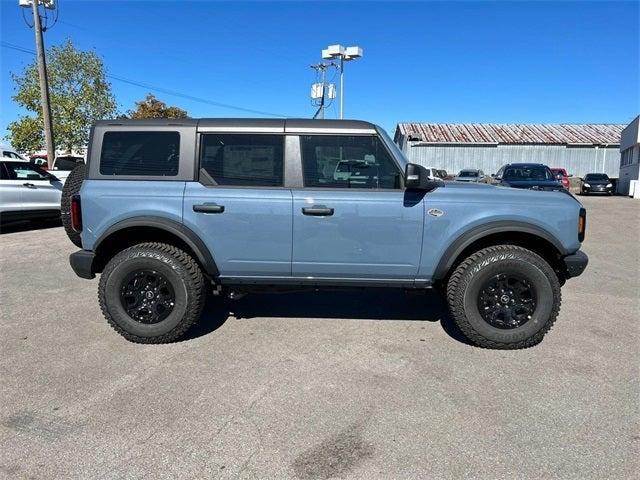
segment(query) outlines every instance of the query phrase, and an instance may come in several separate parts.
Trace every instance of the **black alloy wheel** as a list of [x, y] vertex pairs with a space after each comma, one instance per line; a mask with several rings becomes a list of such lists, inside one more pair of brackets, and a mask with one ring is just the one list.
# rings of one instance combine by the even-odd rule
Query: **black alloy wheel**
[[481, 316], [489, 325], [501, 329], [511, 329], [520, 327], [531, 319], [535, 311], [537, 303], [537, 293], [535, 287], [525, 277], [511, 273], [502, 273], [489, 278], [481, 288], [478, 297], [478, 309]]
[[122, 281], [120, 297], [122, 307], [132, 320], [146, 324], [152, 324], [159, 323], [170, 315], [175, 305], [176, 299], [173, 287], [164, 275], [154, 270], [137, 270], [128, 274]]

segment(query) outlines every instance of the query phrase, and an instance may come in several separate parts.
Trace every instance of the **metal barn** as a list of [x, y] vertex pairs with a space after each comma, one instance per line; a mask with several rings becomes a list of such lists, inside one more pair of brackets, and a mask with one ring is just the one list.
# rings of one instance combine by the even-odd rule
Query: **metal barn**
[[611, 124], [445, 124], [423, 123], [398, 123], [395, 134], [395, 140], [410, 161], [421, 165], [445, 170], [452, 175], [465, 168], [478, 168], [489, 174], [496, 173], [500, 167], [508, 163], [523, 162], [543, 163], [550, 167], [564, 167], [570, 174], [580, 177], [592, 172], [602, 172], [613, 178], [618, 178], [620, 159], [620, 137], [625, 125]]

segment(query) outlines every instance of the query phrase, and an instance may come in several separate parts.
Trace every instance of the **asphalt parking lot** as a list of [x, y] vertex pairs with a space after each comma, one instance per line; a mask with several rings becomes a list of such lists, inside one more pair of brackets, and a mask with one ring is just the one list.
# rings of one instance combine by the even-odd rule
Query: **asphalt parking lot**
[[129, 343], [112, 331], [100, 313], [96, 296], [97, 282], [78, 279], [68, 265], [67, 255], [75, 250], [60, 227], [35, 230], [14, 229], [0, 237], [0, 380], [0, 474], [8, 478], [326, 478], [637, 478], [639, 445], [640, 203], [623, 197], [581, 199], [588, 210], [587, 238], [583, 248], [591, 258], [586, 274], [565, 284], [561, 312], [556, 325], [541, 345], [524, 351], [487, 351], [465, 344], [450, 325], [444, 304], [435, 293], [420, 296], [391, 291], [253, 295], [224, 306], [209, 305], [201, 326], [183, 342], [149, 347]]

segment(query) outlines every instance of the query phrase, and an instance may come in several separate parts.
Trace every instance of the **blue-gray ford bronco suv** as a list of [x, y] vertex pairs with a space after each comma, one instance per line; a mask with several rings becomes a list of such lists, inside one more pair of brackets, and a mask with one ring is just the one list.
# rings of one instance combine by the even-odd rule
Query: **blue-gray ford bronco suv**
[[588, 258], [580, 249], [585, 232], [586, 214], [579, 201], [567, 193], [525, 190], [482, 184], [447, 183], [429, 178], [425, 168], [409, 163], [383, 129], [366, 121], [235, 119], [189, 119], [185, 120], [120, 120], [96, 122], [92, 129], [87, 165], [76, 169], [67, 181], [62, 201], [63, 222], [71, 240], [82, 248], [69, 257], [72, 268], [81, 278], [93, 278], [100, 272], [99, 302], [106, 319], [115, 330], [130, 341], [145, 343], [171, 342], [182, 336], [199, 318], [208, 293], [232, 297], [254, 291], [366, 287], [443, 288], [453, 320], [472, 342], [482, 347], [512, 349], [537, 345], [555, 321], [561, 305], [561, 285], [569, 278], [582, 274]]

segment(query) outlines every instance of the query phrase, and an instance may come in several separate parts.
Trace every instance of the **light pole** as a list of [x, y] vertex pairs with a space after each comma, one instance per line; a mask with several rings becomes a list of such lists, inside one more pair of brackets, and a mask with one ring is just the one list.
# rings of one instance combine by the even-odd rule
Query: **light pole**
[[338, 44], [329, 46], [325, 49], [322, 50], [322, 59], [339, 59], [340, 79], [340, 119], [343, 119], [344, 109], [344, 62], [354, 60], [363, 56], [363, 49], [357, 46], [347, 47]]

